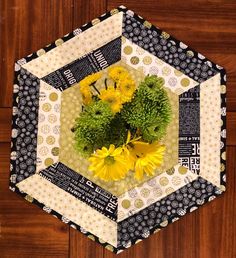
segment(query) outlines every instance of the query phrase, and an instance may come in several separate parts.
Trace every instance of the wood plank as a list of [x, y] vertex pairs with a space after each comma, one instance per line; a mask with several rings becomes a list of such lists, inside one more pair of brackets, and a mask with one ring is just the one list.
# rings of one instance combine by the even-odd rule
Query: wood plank
[[0, 142], [10, 142], [11, 130], [11, 121], [12, 109], [10, 108], [0, 108]]
[[[236, 30], [235, 26], [236, 22], [236, 2], [232, 0], [228, 1], [220, 0], [207, 1], [203, 0], [193, 0], [187, 3], [180, 0], [156, 1], [150, 0], [142, 1], [130, 0], [125, 2], [125, 5], [152, 23], [188, 45], [214, 62], [224, 67], [227, 72], [227, 105], [228, 111], [236, 111]], [[124, 4], [124, 2], [120, 0], [108, 0], [108, 10], [112, 9], [120, 5]]]
[[228, 146], [232, 145], [236, 146], [236, 112], [228, 112], [227, 115], [227, 144]]
[[73, 27], [76, 28], [82, 25], [91, 21], [91, 20], [96, 18], [106, 12], [106, 1], [104, 0], [83, 0], [77, 1], [79, 0], [74, 0], [74, 10], [73, 23]]
[[52, 0], [48, 1], [36, 0], [33, 1], [29, 0], [11, 0], [7, 1], [0, 1], [1, 18], [0, 19], [0, 33], [1, 37], [0, 54], [0, 72], [1, 76], [0, 95], [0, 107], [10, 107], [12, 104], [12, 92], [13, 78], [14, 62], [19, 59], [45, 46], [60, 37], [72, 31], [73, 0]]
[[46, 213], [36, 206], [26, 201], [22, 198], [8, 189], [9, 175], [9, 167], [10, 147], [10, 143], [0, 143], [0, 166], [1, 168], [0, 179], [0, 246], [1, 258], [11, 258], [15, 257], [19, 258], [32, 257], [38, 258], [45, 257], [57, 257], [64, 258], [68, 257], [69, 227], [52, 216]]
[[236, 191], [236, 147], [228, 147], [227, 150], [227, 189], [224, 195], [218, 198], [208, 205], [207, 209], [201, 209], [200, 212], [199, 224], [200, 236], [199, 257], [216, 258], [214, 257], [225, 258], [229, 258], [236, 257], [236, 236], [235, 238], [236, 226], [235, 220], [236, 214], [236, 205], [235, 201]]
[[80, 257], [87, 258], [92, 258], [94, 257], [99, 258], [103, 258], [103, 255], [104, 249], [102, 246], [88, 238], [84, 235], [76, 230], [72, 228], [70, 228], [70, 250], [69, 257], [72, 258], [76, 258]]

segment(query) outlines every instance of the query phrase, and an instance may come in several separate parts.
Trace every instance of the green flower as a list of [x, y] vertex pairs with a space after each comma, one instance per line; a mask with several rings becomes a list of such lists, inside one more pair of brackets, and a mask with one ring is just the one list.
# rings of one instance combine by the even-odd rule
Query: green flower
[[142, 128], [142, 137], [145, 141], [150, 142], [152, 142], [158, 139], [160, 139], [164, 136], [166, 131], [167, 123], [163, 123], [161, 120], [160, 122], [149, 126], [145, 128]]
[[129, 124], [133, 127], [140, 128], [142, 134], [143, 140], [150, 142], [161, 139], [165, 133], [167, 125], [170, 121], [171, 117], [171, 106], [169, 101], [168, 96], [164, 88], [163, 89], [164, 82], [163, 78], [153, 75], [151, 76], [147, 76], [143, 82], [141, 83], [134, 96], [131, 102], [124, 104], [123, 108], [121, 112], [122, 118]]
[[110, 124], [113, 118], [113, 114], [108, 104], [101, 101], [93, 102], [87, 106], [85, 108], [81, 114], [79, 118], [76, 119], [75, 125], [73, 129], [75, 134], [76, 148], [80, 152], [85, 155], [90, 154], [95, 150], [93, 149], [99, 148], [103, 145], [106, 140], [107, 135]]
[[118, 112], [112, 120], [110, 124], [106, 140], [106, 144], [105, 146], [109, 147], [110, 144], [114, 144], [117, 147], [121, 146], [126, 142], [127, 134], [127, 124], [123, 118], [121, 116]]
[[82, 154], [82, 156], [87, 158], [88, 157], [92, 154], [94, 150], [94, 146], [90, 142], [86, 142], [85, 140], [80, 138], [76, 138], [76, 142], [75, 147], [78, 152]]

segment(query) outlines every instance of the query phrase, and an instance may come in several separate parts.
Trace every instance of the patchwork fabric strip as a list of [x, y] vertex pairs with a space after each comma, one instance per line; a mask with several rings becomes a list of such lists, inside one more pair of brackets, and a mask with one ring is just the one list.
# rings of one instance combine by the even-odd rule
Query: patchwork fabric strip
[[16, 184], [20, 191], [27, 192], [31, 196], [33, 195], [38, 201], [42, 203], [46, 206], [52, 209], [55, 209], [67, 219], [74, 221], [76, 223], [80, 224], [81, 227], [90, 232], [96, 235], [105, 241], [112, 245], [116, 246], [117, 242], [117, 223], [116, 223], [100, 213], [90, 207], [62, 189], [53, 184], [39, 175], [36, 174]]
[[96, 210], [113, 220], [116, 220], [117, 216], [117, 197], [112, 195], [86, 178], [75, 172], [60, 162], [50, 166], [46, 169], [39, 172], [40, 175], [67, 192], [71, 194], [78, 199], [84, 202]]
[[118, 203], [118, 221], [121, 221], [130, 216], [144, 209], [154, 203], [160, 200], [175, 191], [189, 183], [197, 178], [197, 175], [193, 173], [185, 167], [178, 165], [146, 182], [140, 187], [136, 187], [130, 190], [121, 196], [119, 196]]
[[40, 172], [39, 171], [58, 161], [59, 151], [60, 122], [61, 100], [61, 91], [57, 90], [40, 79], [39, 105], [38, 125], [37, 146], [37, 161], [36, 172]]
[[169, 88], [172, 91], [179, 95], [189, 89], [194, 87], [198, 85], [198, 82], [190, 78], [183, 73], [173, 67], [147, 51], [138, 45], [137, 45], [124, 37], [122, 39], [122, 60], [131, 66], [135, 68], [144, 72], [144, 74], [153, 74], [161, 77], [165, 79], [165, 86]]
[[122, 25], [121, 24], [122, 17], [122, 13], [118, 13], [114, 15], [109, 17], [102, 22], [98, 22], [101, 20], [94, 21], [94, 23], [75, 30], [71, 39], [64, 42], [64, 38], [58, 39], [55, 42], [54, 48], [47, 52], [46, 53], [46, 49], [42, 49], [33, 54], [32, 56], [38, 56], [31, 61], [31, 57], [20, 59], [18, 63], [38, 77], [41, 78], [80, 58], [94, 50], [95, 50], [105, 45], [115, 39], [121, 36]]
[[11, 154], [16, 156], [15, 167], [15, 171], [16, 181], [19, 182], [23, 180], [31, 175], [35, 172], [36, 165], [37, 131], [38, 113], [39, 83], [39, 79], [25, 69], [21, 68], [17, 73], [17, 83], [15, 87], [15, 91], [17, 94], [17, 100], [18, 104], [17, 109], [17, 117], [13, 124], [15, 127], [12, 131], [12, 138], [14, 139], [15, 151]]
[[120, 37], [110, 42], [98, 49], [89, 53], [85, 56], [77, 60], [42, 78], [46, 82], [56, 88], [62, 90], [64, 90], [77, 82], [81, 81], [85, 77], [90, 74], [106, 68], [107, 67], [120, 60], [121, 46], [121, 37]]
[[[32, 54], [17, 61], [15, 65], [15, 77], [13, 91], [12, 132], [10, 175], [10, 189], [37, 206], [61, 220], [111, 251], [118, 253], [146, 238], [204, 204], [216, 198], [226, 190], [226, 74], [224, 69], [178, 40], [125, 7], [121, 6], [97, 18]], [[104, 89], [121, 87], [117, 83], [107, 79], [104, 87], [104, 79], [115, 66], [127, 70], [137, 88], [150, 74], [158, 77], [168, 99], [171, 111], [170, 121], [160, 142], [165, 148], [162, 164], [153, 170], [153, 175], [145, 175], [140, 179], [134, 177], [134, 171], [130, 169], [125, 178], [114, 181], [104, 181], [92, 172], [89, 159], [79, 153], [75, 145], [75, 122], [85, 109], [84, 102], [87, 92], [81, 92], [80, 82], [98, 71], [101, 75], [97, 81], [90, 84], [93, 101]], [[130, 84], [121, 97], [124, 97], [134, 85]], [[158, 128], [147, 125], [155, 133]], [[127, 136], [122, 144], [126, 144], [130, 140]], [[112, 105], [114, 99], [109, 98], [108, 103]], [[132, 134], [134, 128], [128, 127]], [[96, 111], [99, 116], [101, 109]]]
[[179, 161], [181, 165], [188, 167], [192, 171], [198, 173], [200, 168], [200, 90], [199, 86], [195, 86], [197, 87], [191, 89], [184, 93], [179, 96], [179, 124], [180, 122], [179, 129]]

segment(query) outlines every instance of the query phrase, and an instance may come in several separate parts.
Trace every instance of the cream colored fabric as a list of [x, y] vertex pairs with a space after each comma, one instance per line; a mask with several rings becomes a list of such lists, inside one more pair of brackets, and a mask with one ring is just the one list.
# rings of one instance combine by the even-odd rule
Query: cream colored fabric
[[37, 151], [37, 160], [36, 173], [43, 169], [58, 161], [59, 157], [60, 118], [61, 94], [60, 90], [57, 90], [43, 81], [41, 79], [40, 84], [39, 100], [38, 123]]
[[197, 175], [193, 173], [186, 168], [181, 166], [179, 164], [174, 167], [144, 183], [141, 185], [130, 190], [122, 195], [118, 199], [118, 221], [124, 220], [124, 219], [133, 214], [134, 214], [150, 205], [160, 200], [166, 196], [174, 192], [182, 187], [188, 183], [196, 179]]
[[200, 86], [200, 174], [201, 176], [217, 186], [220, 186], [220, 143], [221, 121], [221, 97], [220, 74], [215, 75], [215, 76], [204, 82]]
[[33, 74], [40, 78], [41, 78], [73, 61], [102, 46], [114, 39], [122, 35], [122, 19], [123, 15], [121, 11], [101, 22], [99, 22], [90, 28], [83, 32], [77, 35], [71, 39], [65, 42], [61, 38], [55, 42], [58, 46], [50, 51], [45, 53], [46, 52], [42, 49], [37, 52], [39, 57], [23, 65], [23, 67]]
[[149, 74], [153, 74], [165, 78], [165, 87], [168, 87], [172, 91], [178, 95], [179, 95], [188, 90], [194, 87], [200, 83], [195, 81], [165, 62], [150, 53], [137, 45], [133, 43], [129, 40], [123, 37], [122, 38], [122, 61], [126, 62], [126, 63], [134, 68], [142, 71], [145, 75]]
[[79, 225], [86, 230], [102, 239], [112, 245], [116, 247], [117, 245], [117, 224], [94, 209], [77, 199], [76, 198], [37, 174], [36, 174], [17, 184], [17, 187], [22, 191], [26, 193], [45, 205], [46, 206], [56, 211], [63, 216], [68, 219]]

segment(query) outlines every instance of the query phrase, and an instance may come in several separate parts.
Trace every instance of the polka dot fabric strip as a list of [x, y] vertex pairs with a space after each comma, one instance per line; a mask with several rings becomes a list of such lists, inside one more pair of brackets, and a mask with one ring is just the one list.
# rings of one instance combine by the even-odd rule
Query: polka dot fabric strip
[[[27, 63], [23, 64], [23, 67], [31, 72], [40, 78], [41, 78], [64, 66], [94, 50], [102, 46], [120, 36], [121, 36], [122, 25], [121, 24], [122, 17], [122, 13], [118, 13], [102, 21], [104, 22], [99, 22], [82, 33], [79, 33], [69, 40], [65, 42], [61, 39], [57, 41], [58, 46], [47, 53], [44, 49], [37, 52], [38, 58], [35, 59]], [[25, 60], [21, 60], [25, 62]]]
[[58, 161], [59, 155], [59, 145], [60, 125], [60, 121], [61, 91], [57, 90], [43, 81], [41, 79], [40, 83], [39, 104], [38, 132], [37, 141], [37, 167], [36, 171], [38, 172], [43, 169]]
[[16, 80], [14, 86], [13, 118], [12, 139], [11, 164], [11, 177], [14, 182], [19, 182], [30, 176], [35, 173], [36, 169], [36, 160], [37, 138], [38, 129], [37, 124], [38, 124], [39, 84], [39, 79], [26, 70], [16, 65]]
[[167, 87], [173, 92], [178, 95], [189, 89], [194, 87], [200, 83], [195, 81], [181, 72], [152, 54], [140, 47], [136, 44], [132, 42], [124, 37], [122, 39], [122, 60], [134, 68], [141, 71], [146, 75], [148, 74], [155, 75], [162, 77], [165, 81], [165, 87]]
[[142, 184], [141, 186], [133, 188], [118, 198], [118, 221], [121, 221], [130, 216], [136, 213], [150, 205], [160, 200], [171, 193], [174, 192], [188, 183], [196, 179], [197, 175], [193, 173], [186, 168], [179, 165], [176, 166], [159, 175], [148, 181]]

